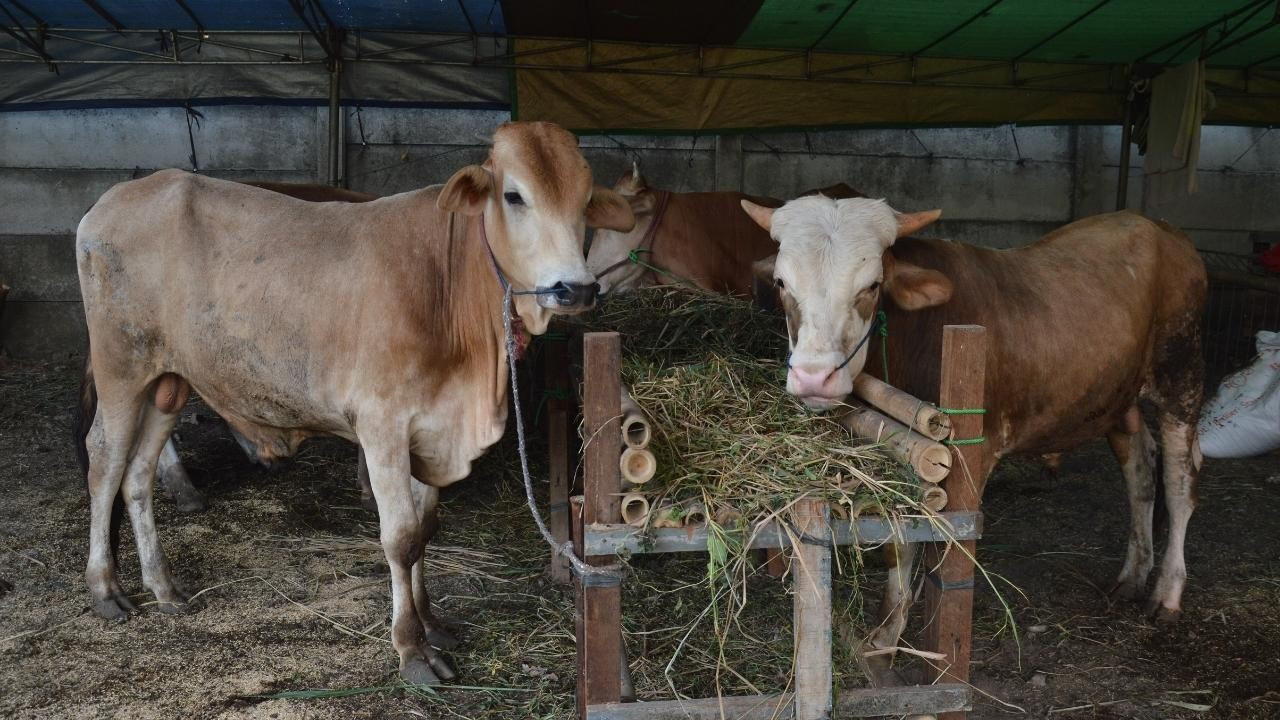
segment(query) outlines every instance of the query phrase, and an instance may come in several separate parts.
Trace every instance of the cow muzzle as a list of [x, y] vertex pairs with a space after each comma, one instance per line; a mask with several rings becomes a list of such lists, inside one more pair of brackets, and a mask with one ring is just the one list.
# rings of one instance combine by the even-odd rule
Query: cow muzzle
[[588, 284], [557, 282], [554, 286], [543, 288], [538, 288], [538, 304], [542, 307], [564, 313], [582, 312], [593, 307], [600, 288], [596, 281]]
[[801, 365], [794, 365], [788, 369], [787, 388], [789, 393], [797, 397], [811, 410], [828, 410], [840, 404], [851, 391], [851, 385], [846, 374], [831, 366], [821, 367], [813, 367]]

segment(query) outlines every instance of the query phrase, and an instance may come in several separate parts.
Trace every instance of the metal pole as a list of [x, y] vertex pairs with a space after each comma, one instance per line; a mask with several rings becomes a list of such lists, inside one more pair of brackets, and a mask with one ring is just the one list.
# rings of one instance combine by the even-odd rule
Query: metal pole
[[329, 62], [329, 75], [330, 79], [328, 109], [328, 183], [333, 186], [341, 186], [343, 181], [342, 175], [341, 150], [342, 143], [341, 130], [340, 88], [341, 78], [341, 60], [333, 57]]
[[1117, 181], [1116, 210], [1124, 210], [1127, 206], [1127, 191], [1130, 163], [1131, 130], [1132, 114], [1134, 99], [1134, 87], [1132, 81], [1130, 81], [1125, 103], [1123, 119], [1119, 166], [1119, 173]]

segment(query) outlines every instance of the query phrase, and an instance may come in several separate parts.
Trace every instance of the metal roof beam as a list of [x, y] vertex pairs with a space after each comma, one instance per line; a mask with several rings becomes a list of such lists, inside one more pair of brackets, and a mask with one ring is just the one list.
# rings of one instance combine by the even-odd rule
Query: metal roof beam
[[[33, 37], [29, 31], [21, 24], [8, 7], [0, 3], [0, 9], [14, 26], [5, 25], [0, 27], [4, 32], [12, 37], [22, 45], [30, 49], [56, 73], [57, 69], [53, 59], [46, 50], [44, 42], [45, 28], [43, 24], [39, 27], [40, 38]], [[14, 5], [22, 9], [15, 1]]]
[[34, 22], [37, 27], [45, 28], [49, 24], [23, 4], [17, 0], [8, 0], [10, 4], [17, 8], [21, 12], [29, 17]]
[[[1216, 43], [1201, 54], [1200, 59], [1206, 59], [1249, 40], [1256, 36], [1273, 28], [1280, 23], [1280, 16], [1278, 16], [1255, 29], [1233, 39], [1226, 40], [1230, 33], [1222, 38]], [[1231, 30], [1233, 33], [1239, 26]]]
[[[1222, 31], [1219, 36], [1209, 48], [1202, 51], [1202, 53], [1212, 54], [1216, 52], [1218, 47], [1230, 40], [1232, 36], [1242, 27], [1250, 21], [1260, 12], [1266, 7], [1265, 3], [1257, 6], [1254, 10], [1243, 17], [1233, 26]], [[1266, 25], [1274, 24], [1275, 18]]]
[[95, 0], [83, 0], [81, 1], [106, 22], [111, 25], [114, 30], [119, 31], [125, 30], [127, 28], [113, 16]]
[[921, 48], [909, 54], [913, 57], [920, 55], [945, 41], [987, 14], [1004, 0], [994, 0], [985, 7], [940, 37]]
[[1216, 25], [1227, 21], [1249, 10], [1273, 1], [1274, 0], [1252, 0], [1246, 4], [1207, 23], [1176, 37], [1154, 49], [1133, 60], [1131, 64], [1136, 64], [1147, 60], [1154, 55], [1197, 36]]
[[1034, 51], [1039, 49], [1068, 30], [1081, 22], [1110, 2], [1112, 0], [1100, 0], [1096, 4], [1060, 28], [1025, 50], [1020, 53], [1011, 60], [1016, 63]]
[[[338, 37], [341, 30], [335, 26], [322, 6], [315, 0], [287, 0], [290, 6], [307, 29], [315, 38], [325, 53], [328, 62], [333, 62], [340, 57], [340, 41]], [[311, 16], [307, 16], [309, 9]]]

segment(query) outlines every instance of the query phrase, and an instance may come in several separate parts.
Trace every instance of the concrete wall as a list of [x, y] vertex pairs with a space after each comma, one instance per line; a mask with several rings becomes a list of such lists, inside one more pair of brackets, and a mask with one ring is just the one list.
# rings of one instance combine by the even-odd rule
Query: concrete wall
[[[652, 185], [680, 191], [740, 188], [748, 193], [784, 197], [836, 182], [846, 182], [901, 209], [944, 208], [938, 233], [957, 240], [1004, 248], [1022, 245], [1071, 220], [1114, 208], [1120, 129], [1112, 127], [1005, 127], [978, 129], [861, 130], [814, 133], [760, 133], [731, 139], [712, 136], [589, 136], [580, 143], [600, 182], [609, 185], [637, 159]], [[185, 110], [168, 108], [0, 113], [0, 281], [13, 287], [0, 324], [0, 348], [18, 357], [64, 357], [82, 352], [84, 332], [73, 254], [74, 231], [81, 215], [112, 184], [165, 167], [192, 168], [192, 143], [200, 171], [223, 178], [321, 182], [327, 177], [325, 111], [319, 108], [220, 106], [199, 108], [203, 117], [189, 129]], [[1170, 208], [1147, 207], [1151, 213], [1184, 226], [1202, 248], [1244, 254], [1280, 239], [1280, 131], [1250, 128], [1208, 127], [1203, 135], [1199, 194]], [[384, 195], [443, 181], [460, 166], [482, 161], [491, 131], [508, 116], [504, 112], [367, 108], [347, 113], [346, 177], [351, 188]], [[1145, 208], [1137, 153], [1128, 193], [1130, 207]]]

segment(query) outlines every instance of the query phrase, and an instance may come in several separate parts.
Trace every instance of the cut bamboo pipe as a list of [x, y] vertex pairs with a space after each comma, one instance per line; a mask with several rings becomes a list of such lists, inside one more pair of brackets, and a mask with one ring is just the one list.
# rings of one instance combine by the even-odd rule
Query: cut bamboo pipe
[[882, 443], [899, 459], [911, 465], [920, 478], [928, 482], [937, 483], [946, 477], [950, 470], [951, 454], [946, 446], [910, 431], [906, 426], [869, 408], [855, 409], [840, 419], [840, 423], [854, 435]]
[[657, 528], [670, 528], [681, 527], [682, 523], [680, 519], [680, 514], [675, 506], [668, 500], [663, 500], [651, 511], [652, 521], [652, 527]]
[[933, 406], [875, 378], [865, 374], [859, 374], [855, 379], [853, 385], [853, 394], [889, 416], [933, 440], [943, 440], [950, 435], [952, 426], [950, 417]]
[[620, 503], [622, 519], [626, 524], [637, 527], [642, 527], [647, 520], [650, 510], [650, 502], [645, 496], [639, 493], [627, 493], [622, 496]]
[[620, 401], [620, 407], [622, 415], [621, 428], [623, 443], [629, 448], [643, 449], [648, 447], [651, 437], [651, 428], [647, 416], [635, 401], [627, 388], [623, 386]]
[[682, 524], [686, 527], [705, 525], [708, 520], [707, 510], [702, 502], [690, 502], [686, 505]]
[[628, 447], [621, 452], [619, 464], [624, 483], [629, 483], [633, 485], [641, 485], [652, 479], [656, 471], [657, 465], [656, 459], [652, 453], [646, 449], [632, 448]]
[[922, 488], [921, 505], [935, 512], [940, 512], [944, 510], [947, 504], [948, 498], [946, 491], [937, 484], [929, 483], [922, 483]]

